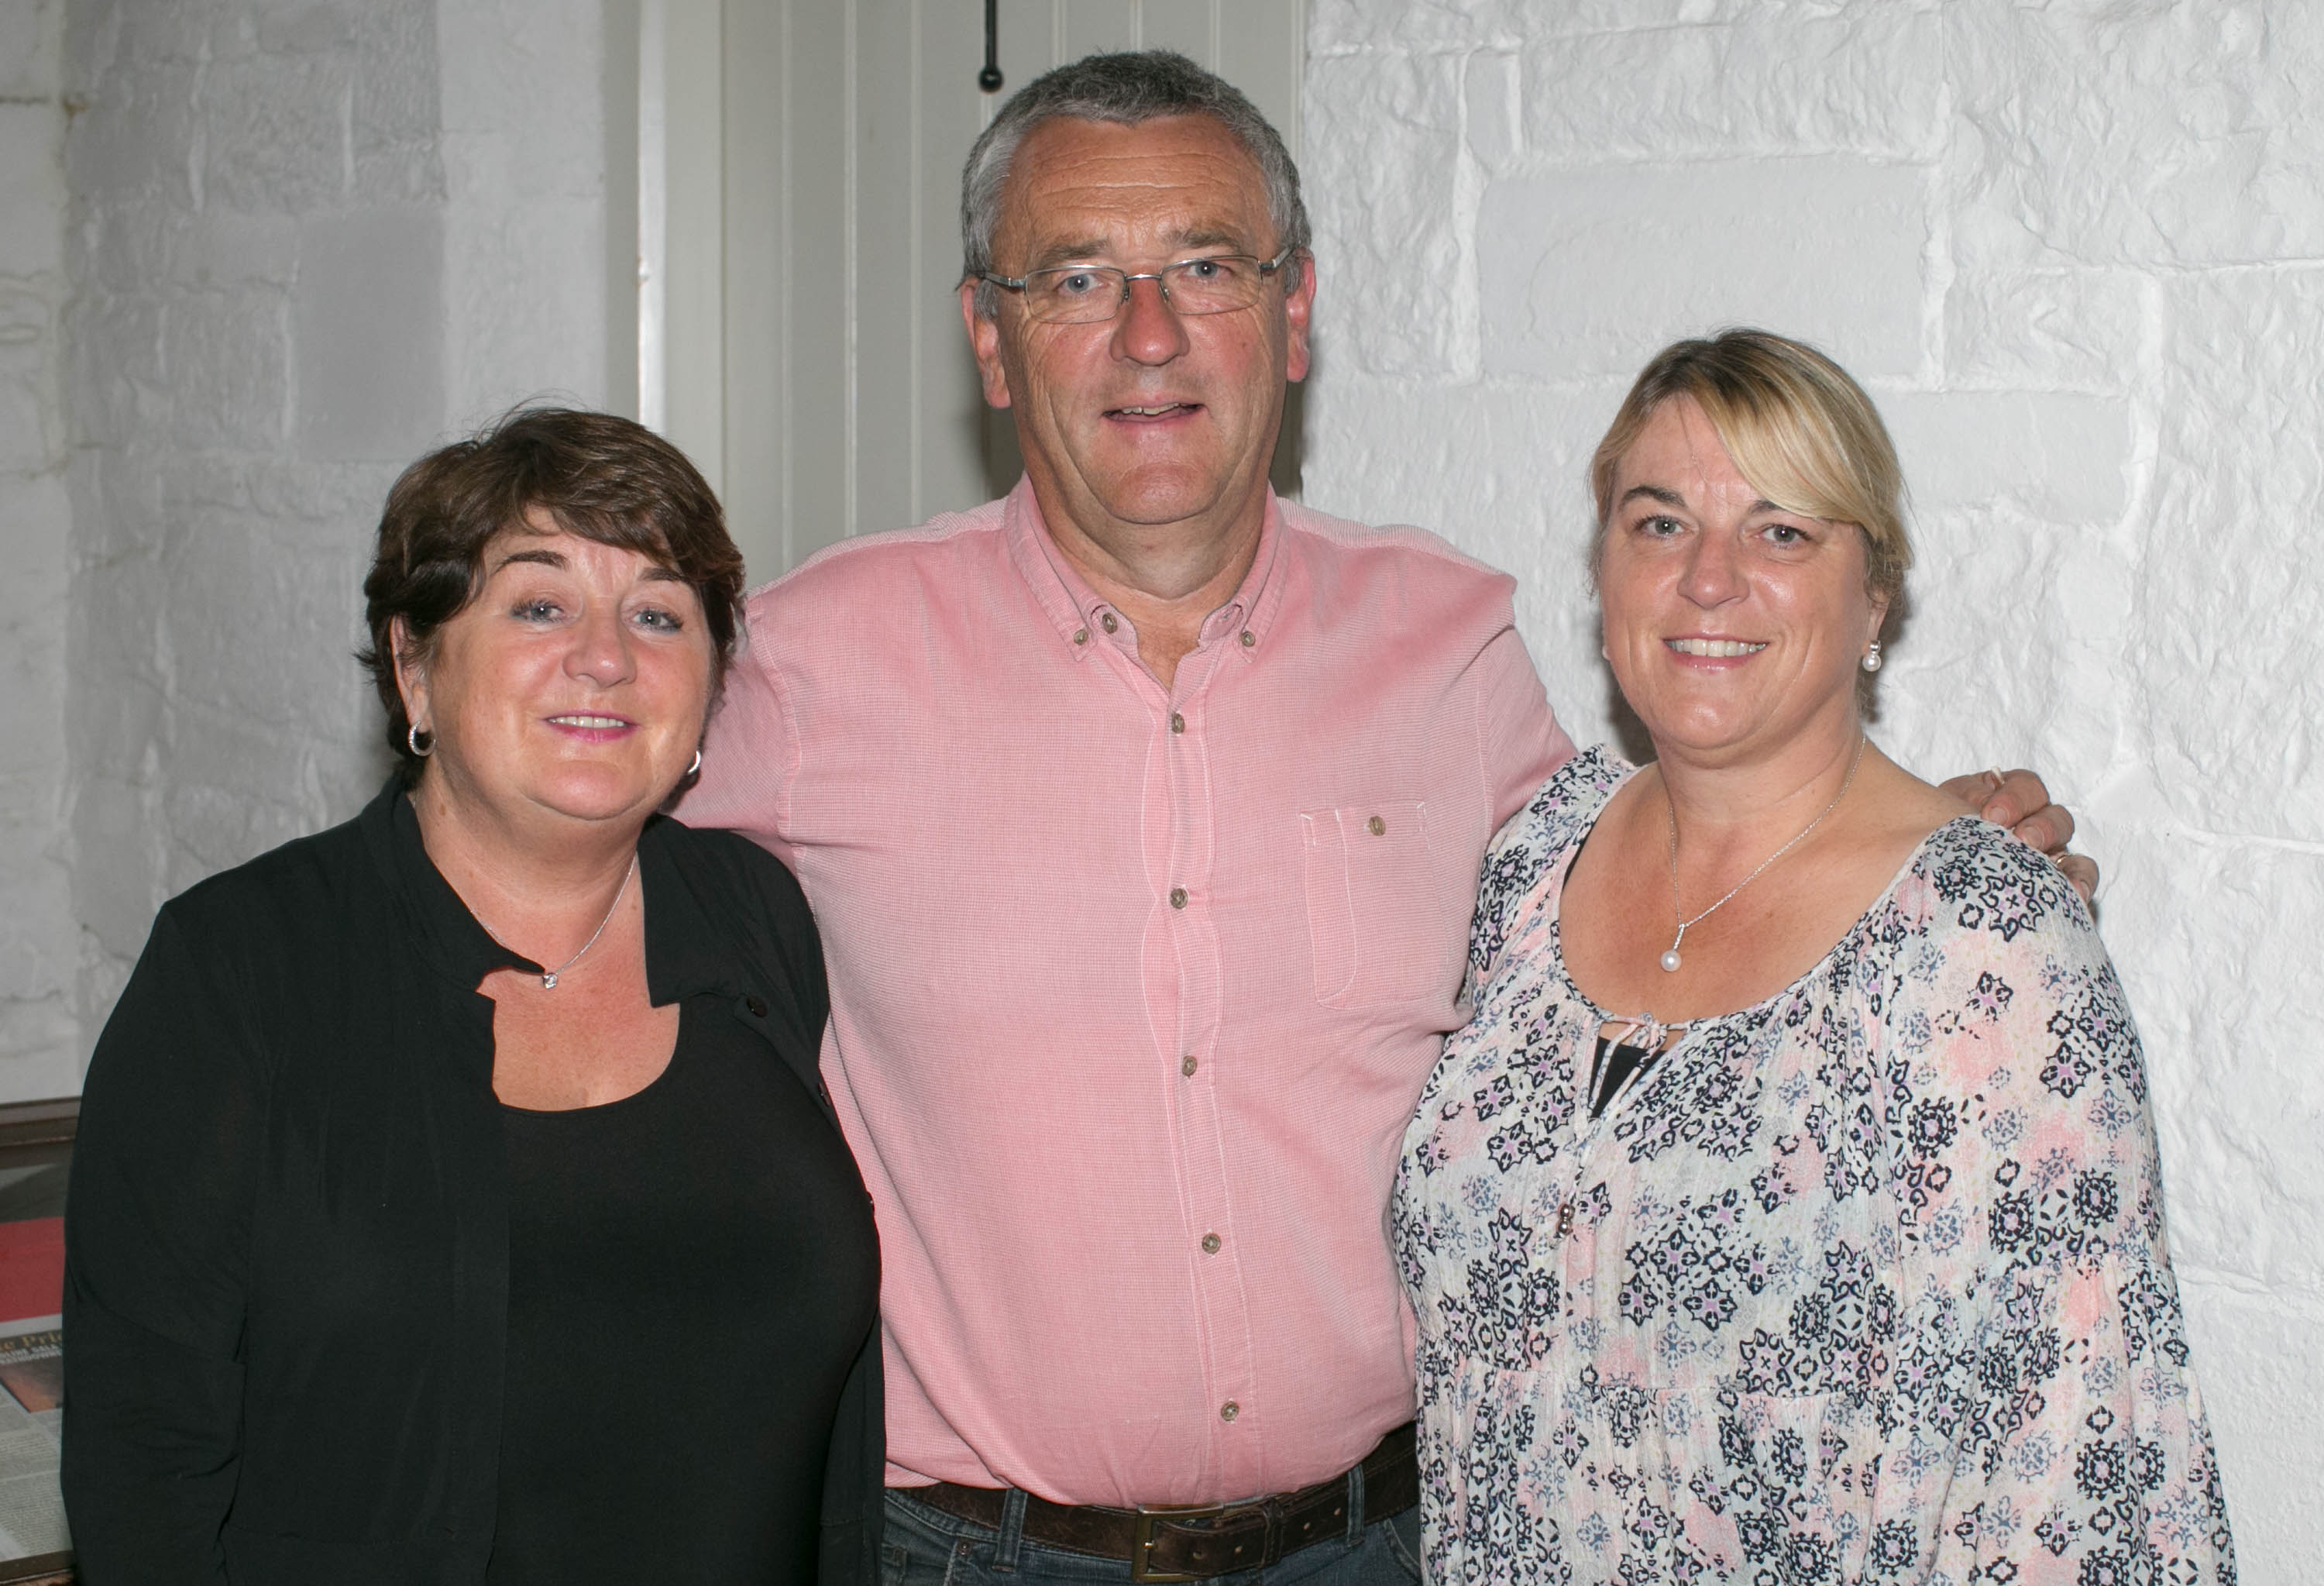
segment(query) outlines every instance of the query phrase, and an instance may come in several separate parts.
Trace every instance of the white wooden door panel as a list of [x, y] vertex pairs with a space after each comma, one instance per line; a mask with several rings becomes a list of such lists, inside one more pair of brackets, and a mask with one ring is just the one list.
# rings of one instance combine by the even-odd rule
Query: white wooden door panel
[[[642, 24], [641, 109], [641, 410], [692, 455], [721, 493], [754, 581], [772, 576], [845, 534], [909, 524], [1005, 491], [1019, 469], [1008, 417], [983, 410], [956, 309], [958, 176], [968, 147], [1005, 94], [1057, 63], [1099, 50], [1173, 47], [1238, 82], [1297, 149], [1298, 81], [1304, 61], [1305, 0], [1001, 0], [998, 9], [1004, 88], [991, 97], [976, 86], [983, 45], [981, 0], [644, 0]], [[1278, 453], [1277, 485], [1296, 484], [1296, 439]]]

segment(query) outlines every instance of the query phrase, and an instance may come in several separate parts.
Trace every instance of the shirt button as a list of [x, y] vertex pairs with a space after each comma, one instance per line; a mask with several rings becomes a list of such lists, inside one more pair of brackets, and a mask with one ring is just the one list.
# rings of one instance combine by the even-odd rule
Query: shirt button
[[1087, 628], [1083, 628], [1076, 631], [1073, 637], [1073, 642], [1078, 646], [1085, 644], [1089, 637]]
[[1171, 731], [1175, 733], [1183, 733], [1185, 729], [1185, 724], [1182, 714], [1173, 712], [1170, 720]]
[[1377, 814], [1369, 818], [1367, 825], [1369, 831], [1375, 836], [1384, 835], [1387, 828], [1384, 819]]
[[753, 1017], [763, 1018], [767, 1015], [769, 1009], [767, 1002], [762, 999], [754, 995], [745, 999], [745, 1007]]
[[1196, 1073], [1198, 1066], [1197, 1058], [1192, 1055], [1187, 1055], [1182, 1058], [1181, 1070], [1183, 1075], [1191, 1077]]
[[1105, 632], [1110, 634], [1116, 632], [1119, 625], [1115, 615], [1110, 612], [1102, 614], [1101, 623]]
[[1200, 1242], [1204, 1253], [1210, 1255], [1216, 1255], [1222, 1248], [1222, 1242], [1219, 1235], [1213, 1232], [1204, 1235]]
[[1223, 1403], [1220, 1410], [1221, 1418], [1224, 1421], [1232, 1422], [1240, 1415], [1240, 1406], [1236, 1401], [1229, 1400]]
[[1256, 642], [1255, 635], [1245, 629], [1240, 634], [1240, 643], [1247, 648], [1255, 646]]
[[1184, 909], [1187, 900], [1187, 893], [1184, 888], [1173, 888], [1168, 895], [1170, 906], [1175, 909]]

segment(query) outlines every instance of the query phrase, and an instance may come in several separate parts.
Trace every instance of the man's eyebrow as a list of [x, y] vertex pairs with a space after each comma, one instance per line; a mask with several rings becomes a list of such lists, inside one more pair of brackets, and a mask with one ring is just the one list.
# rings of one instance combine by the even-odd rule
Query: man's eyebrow
[[690, 582], [679, 571], [659, 564], [650, 564], [641, 577], [643, 582], [664, 581], [684, 583]]
[[[1110, 258], [1111, 248], [1107, 239], [1094, 236], [1063, 240], [1046, 245], [1028, 264], [1028, 272], [1072, 263], [1092, 263]], [[1240, 234], [1220, 225], [1206, 223], [1171, 234], [1169, 244], [1173, 263], [1185, 256], [1188, 250], [1225, 247], [1246, 252], [1250, 245]]]
[[1094, 261], [1105, 255], [1108, 245], [1102, 238], [1084, 237], [1056, 242], [1045, 246], [1028, 264], [1028, 272], [1068, 263]]
[[1178, 249], [1208, 248], [1222, 245], [1240, 250], [1250, 246], [1240, 235], [1218, 226], [1204, 226], [1176, 234], [1174, 246]]

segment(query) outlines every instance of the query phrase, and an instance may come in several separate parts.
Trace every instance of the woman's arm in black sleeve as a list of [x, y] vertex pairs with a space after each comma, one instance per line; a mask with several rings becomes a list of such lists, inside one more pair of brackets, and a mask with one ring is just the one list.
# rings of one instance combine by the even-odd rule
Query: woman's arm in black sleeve
[[175, 904], [164, 910], [97, 1045], [85, 1087], [68, 1200], [63, 1487], [82, 1580], [89, 1586], [224, 1581], [220, 1532], [235, 1494], [243, 1392], [241, 1345], [253, 1199], [263, 1153], [267, 1089], [246, 999], [231, 981], [232, 922]]

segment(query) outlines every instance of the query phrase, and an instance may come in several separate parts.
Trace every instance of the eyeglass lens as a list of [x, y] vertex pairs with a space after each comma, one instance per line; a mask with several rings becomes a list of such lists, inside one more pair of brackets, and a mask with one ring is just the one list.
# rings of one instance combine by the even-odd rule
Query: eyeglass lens
[[[1028, 277], [1023, 297], [1028, 312], [1036, 318], [1053, 322], [1088, 323], [1112, 319], [1128, 296], [1130, 272], [1110, 266], [1072, 266], [1036, 272]], [[1259, 300], [1266, 278], [1259, 259], [1242, 256], [1218, 256], [1175, 263], [1157, 272], [1164, 295], [1180, 314], [1197, 315], [1226, 312], [1250, 307]]]

